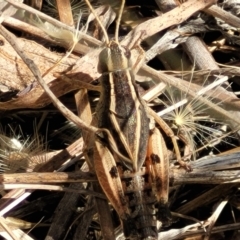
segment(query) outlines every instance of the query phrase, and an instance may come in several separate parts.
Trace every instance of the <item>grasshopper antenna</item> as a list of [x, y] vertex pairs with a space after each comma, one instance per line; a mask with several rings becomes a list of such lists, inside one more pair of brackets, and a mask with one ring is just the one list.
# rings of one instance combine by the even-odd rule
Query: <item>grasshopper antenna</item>
[[121, 6], [119, 12], [119, 13], [116, 24], [115, 36], [115, 40], [118, 44], [119, 43], [118, 40], [119, 34], [119, 30], [121, 18], [122, 16], [125, 3], [125, 0], [122, 0]]
[[106, 40], [106, 43], [109, 44], [109, 40], [108, 35], [104, 27], [96, 13], [93, 8], [89, 1], [90, 0], [85, 0], [85, 1], [92, 13], [96, 19], [103, 32], [104, 36]]

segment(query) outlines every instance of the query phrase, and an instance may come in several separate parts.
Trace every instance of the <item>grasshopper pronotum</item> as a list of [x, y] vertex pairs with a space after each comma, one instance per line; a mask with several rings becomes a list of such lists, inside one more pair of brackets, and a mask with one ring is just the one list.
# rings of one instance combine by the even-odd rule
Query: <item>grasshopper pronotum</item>
[[[155, 123], [152, 117], [154, 115], [153, 111], [149, 109], [138, 93], [130, 60], [131, 53], [128, 48], [120, 45], [118, 41], [118, 32], [119, 24], [125, 1], [123, 0], [118, 18], [115, 36], [115, 40], [109, 41], [108, 36], [100, 21], [88, 1], [86, 2], [96, 18], [104, 33], [106, 41], [106, 47], [100, 52], [98, 68], [103, 75], [101, 79], [101, 93], [99, 102], [96, 109], [96, 113], [94, 121], [95, 127], [108, 130], [109, 134], [102, 133], [96, 137], [94, 143], [89, 147], [93, 149], [92, 162], [100, 184], [108, 199], [111, 203], [122, 221], [125, 237], [133, 239], [157, 239], [158, 232], [157, 225], [157, 220], [159, 220], [164, 224], [169, 223], [171, 216], [167, 206], [168, 199], [169, 177], [168, 178], [169, 165], [167, 149], [163, 138], [159, 130], [155, 127]], [[156, 201], [158, 204], [157, 214], [155, 214], [155, 205]], [[162, 119], [157, 121], [162, 127]], [[167, 129], [166, 132], [172, 132]]]

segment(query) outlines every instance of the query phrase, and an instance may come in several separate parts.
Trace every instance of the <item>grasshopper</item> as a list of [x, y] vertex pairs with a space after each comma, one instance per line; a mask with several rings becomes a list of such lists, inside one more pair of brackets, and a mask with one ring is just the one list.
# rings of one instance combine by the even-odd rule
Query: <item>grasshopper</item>
[[[101, 52], [99, 56], [98, 70], [102, 73], [101, 84], [100, 99], [96, 108], [96, 113], [92, 124], [99, 129], [106, 129], [95, 136], [94, 143], [89, 144], [88, 148], [92, 159], [89, 164], [93, 166], [103, 191], [121, 219], [125, 237], [128, 239], [158, 239], [157, 220], [161, 221], [163, 225], [169, 223], [171, 219], [171, 215], [168, 209], [169, 169], [169, 162], [167, 148], [164, 140], [159, 130], [156, 126], [155, 121], [162, 127], [165, 132], [174, 139], [171, 129], [160, 119], [156, 115], [146, 104], [141, 98], [136, 85], [133, 70], [131, 63], [131, 52], [127, 47], [119, 45], [118, 38], [118, 30], [125, 1], [123, 0], [121, 6], [118, 18], [115, 36], [115, 40], [110, 41], [106, 32], [100, 21], [89, 2], [85, 0], [96, 19], [101, 27], [106, 39], [106, 46]], [[157, 214], [155, 207], [157, 201]]]

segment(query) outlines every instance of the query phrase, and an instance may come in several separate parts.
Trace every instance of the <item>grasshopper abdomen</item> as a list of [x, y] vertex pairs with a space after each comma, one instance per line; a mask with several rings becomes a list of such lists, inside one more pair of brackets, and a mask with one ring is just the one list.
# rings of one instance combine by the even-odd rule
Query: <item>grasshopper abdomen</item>
[[147, 172], [141, 170], [136, 174], [131, 177], [122, 176], [122, 182], [126, 199], [128, 203], [128, 208], [130, 209], [130, 213], [127, 219], [123, 221], [123, 227], [124, 233], [126, 238], [131, 239], [157, 239], [158, 232], [156, 227], [157, 223], [157, 220], [155, 216], [156, 211], [155, 210], [155, 205], [156, 199], [153, 192], [150, 184], [148, 181], [149, 176]]

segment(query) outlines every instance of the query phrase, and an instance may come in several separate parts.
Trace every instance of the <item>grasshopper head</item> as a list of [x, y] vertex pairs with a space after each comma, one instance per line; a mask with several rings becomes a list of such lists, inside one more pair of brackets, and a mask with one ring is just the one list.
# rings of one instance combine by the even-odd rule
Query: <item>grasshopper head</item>
[[131, 55], [130, 50], [123, 46], [120, 46], [117, 42], [113, 41], [111, 41], [106, 48], [103, 49], [99, 56], [99, 61], [98, 70], [103, 73], [106, 72], [113, 72], [128, 69], [130, 66], [130, 57]]

